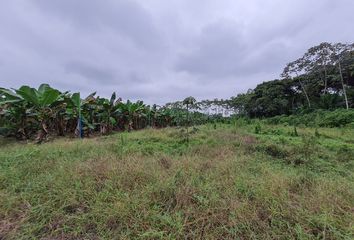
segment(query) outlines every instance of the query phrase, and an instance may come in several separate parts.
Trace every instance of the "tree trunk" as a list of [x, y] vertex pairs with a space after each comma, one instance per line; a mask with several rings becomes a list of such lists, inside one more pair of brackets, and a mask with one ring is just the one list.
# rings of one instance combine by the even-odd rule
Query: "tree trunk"
[[133, 119], [129, 119], [128, 126], [128, 132], [131, 132], [133, 129]]
[[63, 117], [59, 114], [58, 113], [56, 121], [57, 127], [57, 132], [58, 136], [64, 136], [64, 121]]
[[26, 130], [26, 119], [27, 119], [26, 115], [22, 118], [21, 123], [21, 127], [19, 131], [18, 131], [21, 135], [20, 139], [21, 138], [23, 140], [27, 139], [29, 138]]
[[309, 108], [311, 108], [311, 104], [307, 93], [303, 84], [301, 81], [302, 80], [298, 80], [303, 91], [307, 101]]
[[36, 142], [38, 143], [42, 143], [43, 141], [47, 139], [48, 131], [46, 123], [43, 120], [40, 125], [40, 128], [37, 134]]
[[307, 101], [309, 108], [311, 108], [311, 104], [307, 93], [305, 88], [302, 82], [299, 78], [298, 74], [296, 72], [296, 76], [301, 87], [303, 91]]
[[340, 62], [340, 61], [339, 59], [338, 64], [340, 75], [341, 82], [343, 90], [344, 98], [345, 98], [346, 108], [348, 111], [349, 107], [346, 91], [343, 77], [342, 70]]
[[325, 85], [324, 94], [327, 94], [327, 84], [328, 86], [327, 77], [327, 70], [325, 66], [324, 67], [324, 83]]
[[189, 144], [189, 128], [188, 130], [189, 126], [189, 104], [187, 104], [187, 141]]

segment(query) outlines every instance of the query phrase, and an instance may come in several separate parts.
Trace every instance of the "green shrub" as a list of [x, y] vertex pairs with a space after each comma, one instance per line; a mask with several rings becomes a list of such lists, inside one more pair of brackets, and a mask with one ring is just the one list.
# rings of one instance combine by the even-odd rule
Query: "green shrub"
[[346, 145], [344, 145], [340, 147], [337, 152], [337, 161], [342, 162], [346, 162], [353, 161], [354, 159], [354, 150], [350, 148]]
[[281, 115], [266, 119], [265, 122], [269, 124], [287, 124], [296, 126], [302, 124], [309, 127], [317, 127], [315, 126], [324, 127], [331, 127], [329, 128], [338, 127], [342, 127], [344, 126], [353, 127], [354, 123], [354, 109], [348, 109], [350, 110], [342, 109], [338, 109], [334, 111], [322, 110], [317, 110], [309, 113], [305, 113], [286, 116], [287, 115]]
[[336, 110], [332, 112], [328, 112], [322, 116], [321, 117], [319, 122], [319, 126], [324, 127], [340, 127], [345, 126], [349, 124], [354, 123], [354, 110], [336, 109], [338, 110]]
[[255, 126], [254, 133], [256, 134], [260, 134], [261, 132], [261, 126], [259, 122], [257, 122], [257, 124]]
[[295, 137], [299, 136], [297, 130], [296, 126], [295, 125], [292, 133], [291, 136], [295, 136]]

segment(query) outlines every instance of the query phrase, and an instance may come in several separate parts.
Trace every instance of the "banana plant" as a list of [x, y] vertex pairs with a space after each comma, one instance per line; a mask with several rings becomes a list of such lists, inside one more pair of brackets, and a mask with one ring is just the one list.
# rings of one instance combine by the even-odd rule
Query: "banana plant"
[[92, 93], [84, 99], [81, 99], [80, 93], [73, 93], [67, 100], [66, 114], [65, 114], [67, 122], [68, 128], [72, 130], [77, 137], [83, 138], [84, 134], [89, 135], [91, 131], [95, 131], [95, 116], [97, 109], [97, 101], [95, 97], [96, 92]]
[[97, 115], [99, 107], [98, 102], [99, 97], [95, 98], [96, 92], [89, 94], [85, 99], [84, 98], [81, 104], [81, 114], [83, 129], [87, 134], [88, 135], [92, 132], [100, 125], [100, 121], [97, 119]]
[[14, 92], [8, 89], [0, 88], [0, 108], [1, 130], [1, 135], [14, 136], [19, 139], [24, 139], [28, 138], [29, 126], [27, 119], [26, 108], [26, 104], [22, 98], [22, 97], [18, 95]]
[[148, 106], [146, 106], [145, 111], [146, 111], [145, 116], [147, 119], [147, 124], [145, 124], [149, 127], [154, 127], [154, 121], [155, 117], [154, 117], [156, 113], [156, 109], [157, 105], [155, 103], [152, 107]]
[[75, 117], [73, 117], [77, 119], [77, 124], [75, 130], [75, 134], [81, 138], [83, 137], [83, 131], [81, 109], [82, 101], [80, 95], [80, 93], [74, 93], [71, 97], [70, 99], [72, 104], [71, 113], [75, 115]]
[[[84, 132], [86, 136], [95, 131], [103, 134], [107, 134], [114, 130], [125, 129], [129, 131], [143, 128], [147, 126], [160, 127], [179, 125], [183, 117], [182, 124], [188, 126], [190, 121], [189, 114], [198, 115], [189, 111], [194, 105], [195, 100], [191, 98], [162, 107], [158, 107], [157, 105], [147, 106], [141, 101], [134, 102], [128, 101], [124, 103], [113, 93], [110, 99], [95, 97], [95, 92], [83, 99], [80, 97], [80, 93], [61, 92], [51, 87], [47, 84], [41, 84], [38, 89], [32, 88], [28, 86], [23, 86], [18, 89], [10, 89], [0, 88], [0, 134], [6, 132], [13, 136], [24, 139], [37, 135], [36, 139], [39, 143], [46, 139], [50, 133], [56, 131], [58, 135], [62, 136], [68, 133], [75, 133], [82, 137]], [[188, 107], [183, 109], [183, 102]]]
[[130, 131], [137, 128], [138, 126], [138, 121], [141, 116], [142, 116], [142, 112], [145, 110], [145, 106], [143, 102], [141, 101], [134, 103], [128, 100], [125, 104], [121, 102], [117, 105], [117, 109], [114, 113], [128, 125], [128, 131]]
[[46, 139], [49, 133], [48, 125], [49, 121], [55, 114], [55, 108], [53, 108], [54, 105], [58, 105], [59, 102], [63, 102], [63, 94], [59, 91], [50, 87], [48, 84], [42, 84], [38, 89], [32, 88], [28, 86], [23, 86], [16, 90], [15, 91], [18, 96], [27, 103], [27, 111], [29, 115], [34, 116], [37, 120], [39, 124], [38, 128], [37, 141], [41, 142]]
[[100, 130], [101, 134], [107, 134], [111, 132], [117, 123], [117, 121], [115, 117], [114, 118], [115, 113], [119, 106], [118, 106], [121, 100], [120, 98], [116, 101], [117, 97], [115, 92], [113, 92], [110, 99], [100, 98], [98, 98], [98, 101], [99, 111], [97, 115], [99, 117], [100, 121]]

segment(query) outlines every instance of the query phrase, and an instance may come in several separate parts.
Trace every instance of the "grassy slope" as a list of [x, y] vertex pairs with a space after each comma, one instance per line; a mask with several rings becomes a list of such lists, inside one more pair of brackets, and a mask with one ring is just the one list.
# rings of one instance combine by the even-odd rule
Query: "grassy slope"
[[60, 139], [42, 145], [11, 143], [0, 146], [0, 238], [13, 239], [79, 239], [182, 239], [186, 238], [221, 239], [352, 239], [354, 216], [354, 131], [342, 129], [318, 129], [318, 134], [312, 129], [297, 129], [299, 136], [294, 136], [293, 127], [262, 126], [259, 134], [254, 134], [254, 125], [218, 125], [216, 130], [212, 125], [205, 125], [191, 137], [189, 146], [181, 140], [178, 129], [148, 130], [130, 133], [122, 133], [100, 138], [80, 140]]

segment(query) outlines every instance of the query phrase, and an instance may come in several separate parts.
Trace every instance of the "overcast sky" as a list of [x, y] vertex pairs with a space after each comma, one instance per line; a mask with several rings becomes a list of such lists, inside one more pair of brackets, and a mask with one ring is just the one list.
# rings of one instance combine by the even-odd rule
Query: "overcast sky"
[[141, 99], [149, 103], [163, 103], [180, 99], [190, 95], [199, 99], [228, 98], [255, 86], [259, 83], [277, 78], [286, 63], [298, 57], [310, 47], [324, 41], [335, 42], [354, 42], [354, 0], [134, 0], [1, 0], [0, 9], [0, 86], [17, 88], [22, 85], [37, 86], [42, 83], [47, 83], [61, 90], [81, 91], [84, 96], [96, 90], [100, 96], [108, 96], [113, 90], [124, 99]]

